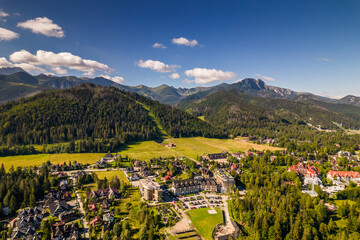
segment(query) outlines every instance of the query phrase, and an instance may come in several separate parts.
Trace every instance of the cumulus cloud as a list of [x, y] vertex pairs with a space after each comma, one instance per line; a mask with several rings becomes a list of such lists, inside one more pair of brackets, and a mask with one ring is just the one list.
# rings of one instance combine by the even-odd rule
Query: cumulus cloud
[[1, 9], [0, 10], [0, 20], [1, 20], [5, 22], [6, 22], [6, 17], [10, 15], [9, 14], [5, 12]]
[[30, 64], [36, 66], [47, 66], [60, 72], [64, 72], [64, 67], [69, 69], [81, 71], [84, 75], [88, 76], [92, 76], [97, 70], [102, 71], [108, 72], [112, 70], [105, 64], [92, 60], [83, 59], [80, 57], [67, 52], [54, 53], [54, 52], [39, 50], [37, 51], [36, 56], [25, 50], [14, 52], [14, 53], [10, 55], [10, 61], [17, 63], [25, 63]]
[[9, 67], [13, 67], [13, 64], [9, 62], [8, 61], [5, 57], [1, 57], [0, 60], [0, 68]]
[[194, 79], [193, 81], [198, 84], [205, 84], [214, 82], [218, 81], [222, 81], [229, 80], [237, 76], [236, 75], [235, 73], [228, 71], [224, 71], [215, 69], [197, 68], [193, 68], [195, 69], [185, 71], [185, 75], [189, 77], [193, 77]]
[[182, 45], [193, 47], [197, 46], [198, 45], [199, 45], [197, 41], [198, 40], [192, 39], [194, 40], [187, 39], [183, 37], [179, 37], [181, 38], [173, 38], [172, 41], [173, 44]]
[[102, 77], [112, 81], [116, 83], [117, 83], [121, 84], [125, 82], [125, 79], [124, 78], [119, 76], [111, 77], [107, 75], [100, 75], [100, 77]]
[[323, 58], [318, 58], [318, 61], [327, 62], [332, 62], [332, 60], [331, 59], [322, 57]]
[[58, 66], [54, 66], [56, 67], [49, 67], [58, 74], [63, 74], [61, 75], [66, 74], [67, 74], [67, 70], [62, 68]]
[[160, 43], [156, 43], [158, 42], [155, 43], [151, 46], [154, 48], [159, 48], [166, 49], [167, 48], [164, 44]]
[[8, 41], [10, 40], [19, 38], [19, 34], [10, 30], [3, 28], [0, 27], [0, 41]]
[[28, 72], [30, 72], [43, 73], [47, 71], [45, 69], [35, 65], [27, 63], [20, 63], [12, 65], [15, 67], [19, 67]]
[[169, 75], [170, 78], [175, 79], [180, 79], [180, 75], [177, 73], [171, 73], [173, 74]]
[[50, 19], [46, 17], [38, 17], [38, 18], [27, 20], [28, 21], [18, 23], [17, 26], [25, 29], [29, 29], [34, 33], [38, 34], [42, 34], [49, 37], [63, 38], [65, 36], [64, 32], [60, 26], [56, 24]]
[[172, 70], [180, 66], [174, 65], [168, 65], [162, 62], [149, 59], [145, 61], [141, 60], [138, 62], [137, 63], [138, 66], [142, 68], [147, 68], [157, 72], [161, 72], [164, 73], [174, 71]]
[[255, 76], [263, 80], [268, 81], [275, 81], [275, 79], [271, 77], [267, 76], [264, 76], [259, 74], [255, 74]]

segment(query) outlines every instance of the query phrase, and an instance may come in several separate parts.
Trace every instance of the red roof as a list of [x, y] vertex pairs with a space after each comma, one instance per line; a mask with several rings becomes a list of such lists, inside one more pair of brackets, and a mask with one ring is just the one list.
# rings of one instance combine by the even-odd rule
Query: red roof
[[296, 172], [296, 174], [300, 175], [304, 175], [308, 177], [312, 177], [315, 176], [315, 178], [318, 174], [318, 169], [314, 166], [309, 165], [311, 164], [305, 164], [301, 162], [299, 162], [299, 163], [290, 167], [288, 171], [290, 171], [292, 170]]
[[360, 177], [360, 173], [359, 172], [349, 171], [334, 171], [330, 170], [327, 175], [329, 175], [333, 178], [334, 177], [351, 178], [355, 178]]
[[100, 222], [102, 221], [100, 217], [96, 216], [90, 223], [90, 225], [94, 225], [95, 223]]

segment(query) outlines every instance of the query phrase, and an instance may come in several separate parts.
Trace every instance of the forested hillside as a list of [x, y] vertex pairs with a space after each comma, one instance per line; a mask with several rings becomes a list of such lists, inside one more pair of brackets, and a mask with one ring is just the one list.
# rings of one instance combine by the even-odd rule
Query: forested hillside
[[221, 132], [208, 124], [181, 110], [170, 107], [148, 99], [135, 93], [128, 93], [112, 87], [102, 87], [91, 84], [83, 84], [70, 89], [53, 91], [40, 94], [30, 98], [26, 98], [16, 102], [11, 102], [0, 106], [0, 144], [9, 146], [29, 144], [44, 144], [66, 142], [75, 140], [98, 141], [104, 141], [108, 144], [117, 145], [128, 142], [155, 139], [160, 137], [153, 121], [144, 106], [148, 107], [170, 136], [193, 136], [222, 137]]
[[[322, 129], [339, 129], [335, 123], [340, 123], [347, 128], [359, 128], [360, 125], [357, 118], [346, 115], [339, 112], [332, 111], [323, 106], [317, 104], [300, 102], [287, 99], [280, 99], [262, 98], [248, 95], [238, 90], [232, 89], [233, 90], [219, 92], [196, 101], [186, 102], [179, 105], [179, 107], [190, 112], [196, 116], [204, 116], [205, 120], [220, 128], [229, 134], [236, 135], [248, 135], [252, 134], [270, 137], [276, 137], [278, 131], [291, 131], [292, 128], [297, 134], [292, 137], [297, 137], [301, 136], [301, 130], [296, 130], [300, 128], [308, 128], [307, 123], [317, 126], [320, 125]], [[360, 108], [352, 112], [354, 116], [360, 113]], [[352, 106], [348, 107], [357, 108]]]

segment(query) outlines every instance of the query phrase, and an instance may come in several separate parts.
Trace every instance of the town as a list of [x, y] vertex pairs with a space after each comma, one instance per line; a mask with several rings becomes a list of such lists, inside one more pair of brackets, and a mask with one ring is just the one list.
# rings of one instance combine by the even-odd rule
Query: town
[[[110, 239], [114, 236], [123, 239], [131, 239], [134, 235], [133, 226], [139, 225], [139, 232], [134, 236], [141, 239], [153, 239], [155, 235], [175, 239], [213, 239], [218, 240], [235, 239], [249, 234], [246, 223], [235, 221], [231, 204], [235, 197], [243, 199], [247, 191], [240, 177], [250, 171], [247, 165], [248, 161], [263, 160], [286, 171], [289, 175], [283, 183], [290, 186], [300, 185], [303, 193], [321, 200], [330, 213], [338, 211], [340, 199], [345, 195], [348, 188], [360, 185], [360, 173], [351, 169], [358, 170], [360, 165], [359, 156], [346, 151], [340, 151], [335, 155], [329, 155], [326, 159], [311, 159], [298, 156], [293, 152], [281, 151], [260, 151], [250, 150], [246, 152], [226, 152], [205, 154], [195, 159], [190, 159], [185, 156], [180, 158], [153, 158], [146, 161], [142, 161], [117, 154], [106, 154], [94, 164], [67, 163], [52, 165], [49, 161], [41, 166], [16, 171], [30, 171], [38, 175], [48, 175], [49, 185], [41, 199], [35, 201], [30, 193], [30, 207], [18, 209], [11, 205], [3, 207], [3, 215], [7, 221], [3, 221], [3, 236], [14, 239]], [[140, 223], [146, 218], [157, 232], [149, 230]], [[210, 229], [203, 228], [204, 220], [214, 218]], [[177, 147], [172, 143], [171, 148]]]

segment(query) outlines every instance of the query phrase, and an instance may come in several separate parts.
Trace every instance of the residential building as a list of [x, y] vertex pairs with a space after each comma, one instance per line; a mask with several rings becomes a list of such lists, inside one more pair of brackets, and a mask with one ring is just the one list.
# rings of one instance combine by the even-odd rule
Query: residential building
[[176, 195], [185, 195], [190, 194], [197, 193], [204, 190], [205, 191], [209, 191], [215, 193], [220, 192], [221, 190], [221, 184], [219, 184], [214, 178], [210, 178], [196, 177], [198, 178], [194, 178], [182, 180], [173, 181], [171, 191]]
[[295, 171], [296, 174], [300, 176], [312, 178], [313, 177], [317, 177], [319, 174], [318, 170], [316, 167], [309, 164], [306, 164], [302, 162], [299, 162], [298, 164], [291, 166], [288, 170], [288, 172], [293, 171]]
[[347, 182], [351, 181], [356, 182], [360, 182], [360, 174], [359, 172], [351, 171], [335, 171], [331, 170], [326, 174], [327, 178], [333, 181], [333, 180], [337, 180]]
[[162, 190], [159, 183], [156, 182], [154, 178], [148, 178], [144, 179], [140, 179], [139, 182], [140, 183], [139, 188], [141, 196], [145, 198], [144, 199], [151, 201], [162, 201]]
[[222, 161], [227, 160], [227, 158], [226, 154], [222, 153], [216, 153], [214, 154], [208, 154], [204, 156], [203, 155], [203, 160], [216, 161]]
[[215, 173], [215, 178], [217, 181], [217, 182], [221, 184], [221, 192], [223, 193], [228, 191], [235, 185], [235, 181], [234, 177], [233, 177], [227, 172], [221, 169]]

